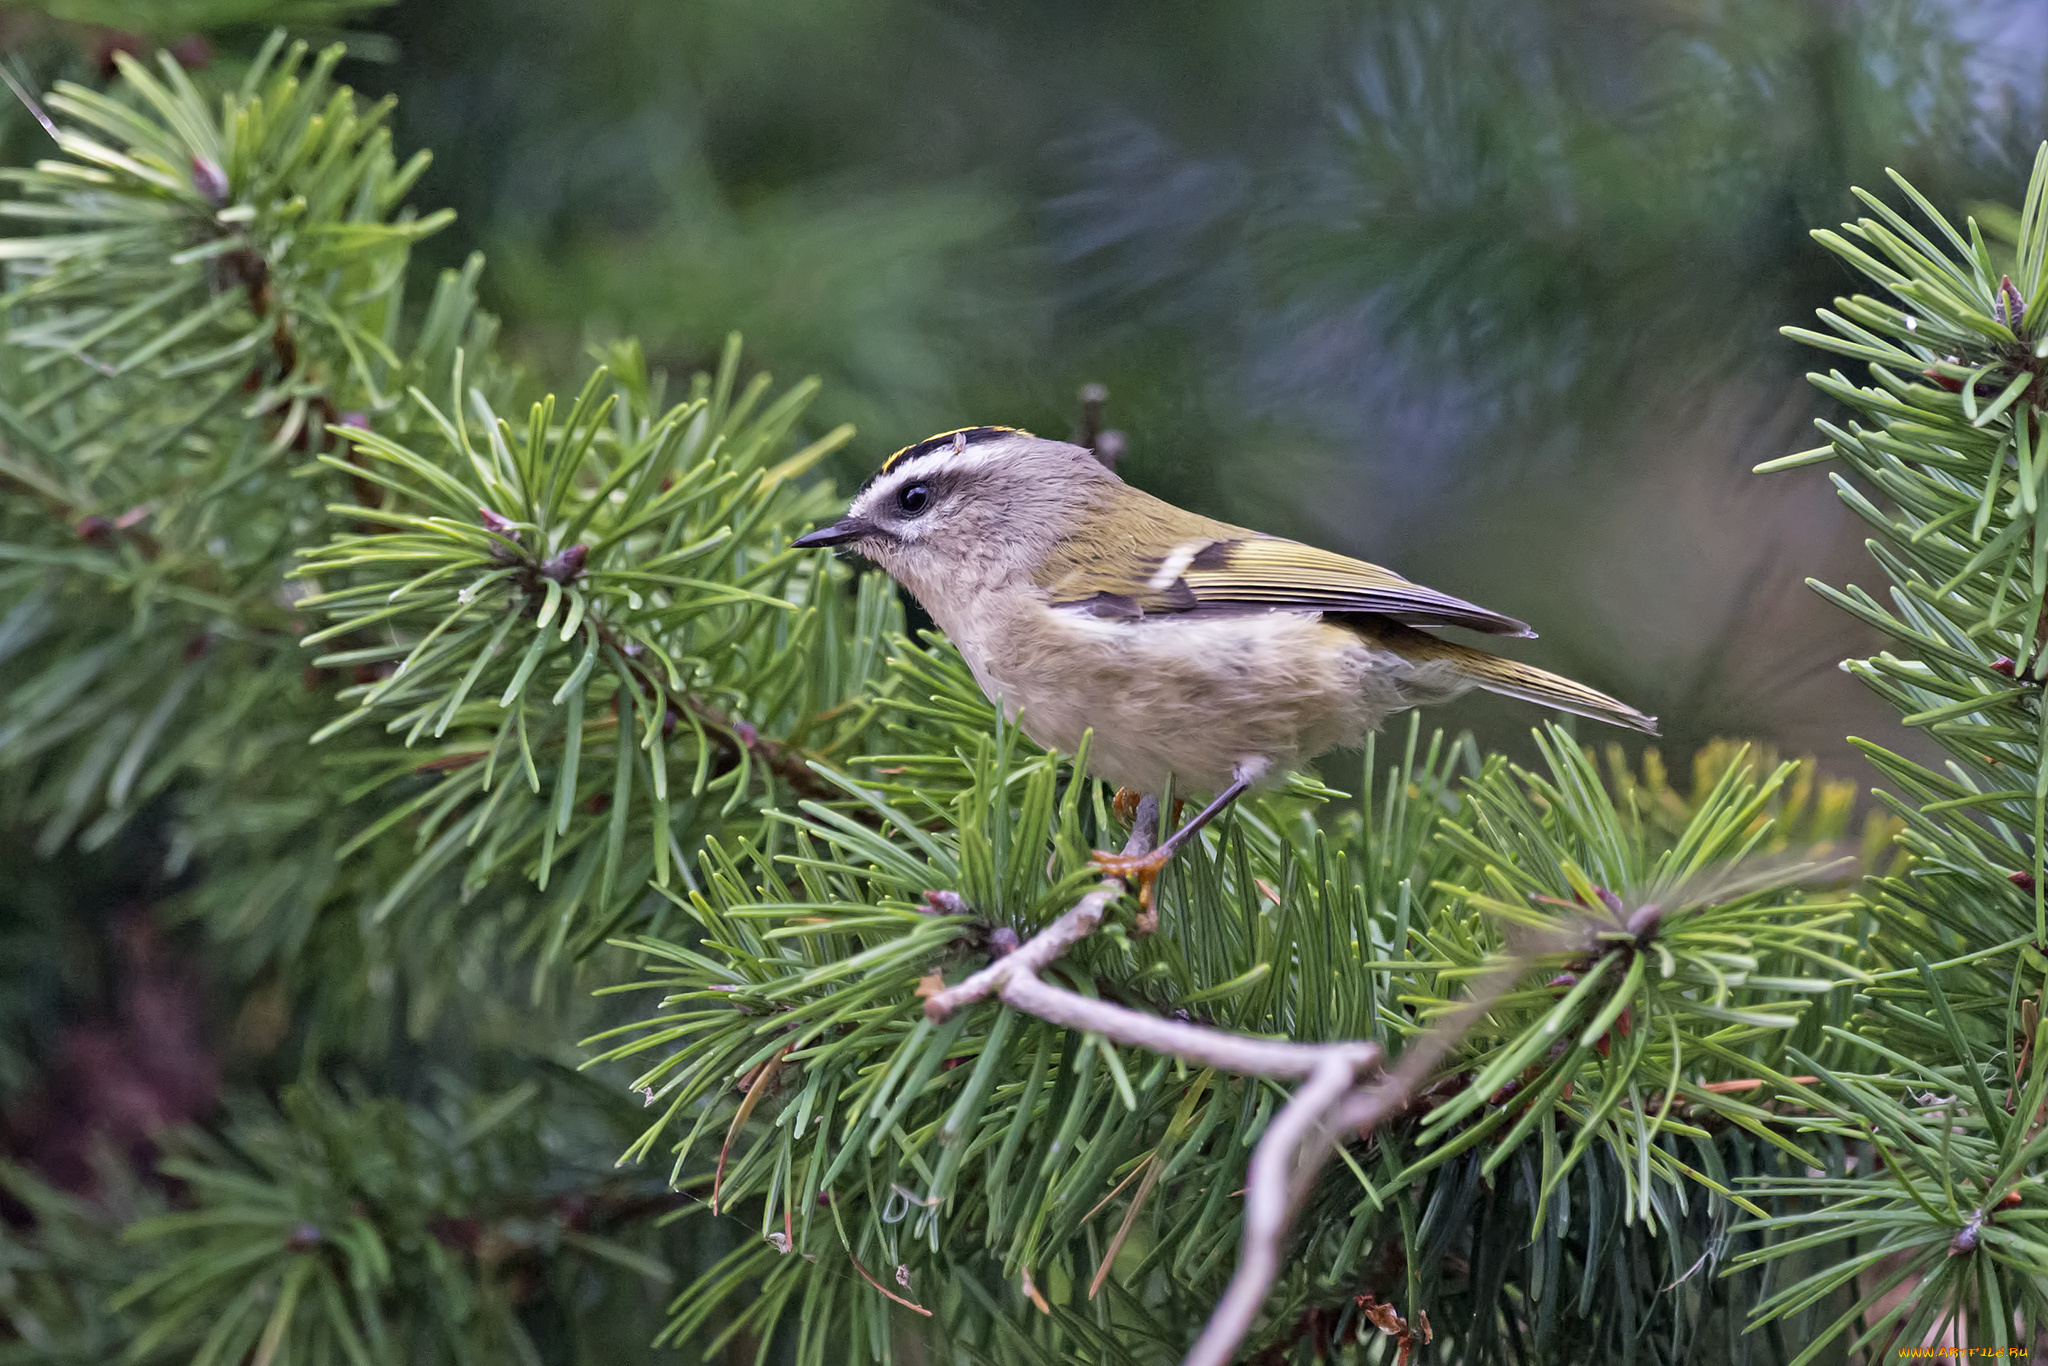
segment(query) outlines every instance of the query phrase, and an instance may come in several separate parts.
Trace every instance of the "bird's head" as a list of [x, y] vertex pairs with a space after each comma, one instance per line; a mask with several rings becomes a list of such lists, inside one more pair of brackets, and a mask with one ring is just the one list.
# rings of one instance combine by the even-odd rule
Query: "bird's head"
[[962, 596], [1006, 583], [1027, 581], [1085, 512], [1125, 487], [1084, 448], [1003, 427], [974, 427], [935, 436], [894, 453], [855, 498], [844, 518], [795, 540], [797, 548], [843, 546], [875, 562], [910, 590], [941, 625], [948, 628], [949, 607]]

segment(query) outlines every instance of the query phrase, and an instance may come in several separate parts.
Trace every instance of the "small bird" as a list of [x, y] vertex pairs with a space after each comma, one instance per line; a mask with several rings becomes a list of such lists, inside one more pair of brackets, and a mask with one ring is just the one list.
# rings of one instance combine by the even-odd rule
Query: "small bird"
[[1408, 581], [1379, 566], [1191, 513], [1126, 484], [1087, 449], [1008, 427], [982, 426], [937, 435], [892, 454], [838, 522], [796, 539], [796, 548], [847, 546], [880, 566], [913, 595], [958, 649], [985, 694], [1040, 745], [1072, 753], [1090, 729], [1089, 768], [1126, 789], [1158, 794], [1167, 786], [1217, 794], [1214, 801], [1146, 856], [1096, 855], [1105, 872], [1136, 880], [1148, 904], [1151, 883], [1179, 846], [1248, 789], [1275, 781], [1329, 748], [1356, 744], [1393, 712], [1446, 700], [1475, 687], [1654, 734], [1655, 719], [1573, 680], [1430, 635], [1419, 627], [1461, 627], [1499, 635], [1534, 636], [1525, 623]]

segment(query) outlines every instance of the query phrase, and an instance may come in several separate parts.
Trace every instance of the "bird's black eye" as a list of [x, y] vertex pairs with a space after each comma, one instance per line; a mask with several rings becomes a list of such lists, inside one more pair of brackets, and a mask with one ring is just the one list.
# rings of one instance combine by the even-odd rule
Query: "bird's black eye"
[[919, 515], [928, 508], [933, 498], [927, 484], [918, 483], [906, 486], [897, 494], [897, 501], [902, 512], [909, 516]]

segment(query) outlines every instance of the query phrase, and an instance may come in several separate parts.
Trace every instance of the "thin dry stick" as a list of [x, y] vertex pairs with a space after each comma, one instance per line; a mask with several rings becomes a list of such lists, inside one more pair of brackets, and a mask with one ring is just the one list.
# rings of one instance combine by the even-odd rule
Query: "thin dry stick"
[[[1111, 1041], [1241, 1075], [1306, 1079], [1258, 1140], [1249, 1166], [1244, 1236], [1238, 1269], [1185, 1366], [1225, 1366], [1252, 1326], [1276, 1276], [1291, 1221], [1341, 1133], [1370, 1128], [1407, 1104], [1414, 1091], [1491, 1003], [1526, 969], [1531, 957], [1526, 948], [1488, 974], [1469, 1001], [1406, 1049], [1394, 1071], [1361, 1088], [1359, 1077], [1379, 1071], [1381, 1049], [1369, 1040], [1310, 1044], [1254, 1038], [1159, 1017], [1049, 985], [1038, 974], [1098, 926], [1106, 910], [1126, 889], [1112, 877], [1088, 892], [1072, 909], [1006, 956], [926, 1000], [926, 1015], [936, 1023], [990, 996], [1049, 1023], [1098, 1034]], [[1125, 854], [1143, 854], [1152, 847], [1158, 814], [1156, 800], [1143, 799]]]
[[1052, 986], [1031, 975], [1019, 975], [1005, 981], [998, 998], [1018, 1010], [1057, 1025], [1097, 1033], [1114, 1042], [1236, 1074], [1292, 1078], [1311, 1077], [1322, 1063], [1335, 1056], [1356, 1070], [1375, 1066], [1380, 1056], [1379, 1045], [1364, 1040], [1309, 1044], [1255, 1038], [1166, 1019]]
[[1322, 1061], [1266, 1129], [1255, 1148], [1248, 1170], [1242, 1249], [1236, 1272], [1186, 1361], [1186, 1366], [1226, 1366], [1262, 1307], [1279, 1268], [1281, 1256], [1296, 1204], [1332, 1146], [1323, 1119], [1351, 1088], [1357, 1074], [1351, 1061], [1335, 1054]]
[[[1110, 905], [1126, 890], [1121, 879], [1108, 878], [1081, 898], [1072, 909], [1002, 959], [926, 999], [926, 1017], [935, 1023], [942, 1022], [962, 1007], [1000, 992], [1005, 983], [1015, 975], [1035, 975], [1095, 928]], [[1158, 821], [1157, 799], [1148, 795], [1141, 800], [1130, 837], [1123, 851], [1128, 856], [1140, 856], [1152, 850]]]
[[1475, 1022], [1528, 967], [1533, 951], [1526, 945], [1479, 980], [1470, 998], [1406, 1048], [1393, 1069], [1368, 1086], [1356, 1087], [1357, 1067], [1338, 1050], [1359, 1045], [1323, 1045], [1330, 1053], [1269, 1126], [1256, 1147], [1248, 1171], [1243, 1239], [1238, 1268], [1184, 1366], [1226, 1366], [1250, 1331], [1270, 1291], [1293, 1218], [1337, 1142], [1337, 1135], [1365, 1132], [1407, 1106], [1414, 1093]]
[[[1036, 975], [1098, 926], [1106, 909], [1126, 890], [1122, 881], [1111, 877], [1086, 894], [1072, 909], [1002, 959], [926, 999], [925, 1014], [940, 1023], [969, 1004], [992, 996], [1020, 1011], [1068, 1028], [1097, 1033], [1110, 1041], [1244, 1075], [1307, 1077], [1328, 1057], [1343, 1057], [1355, 1068], [1371, 1066], [1381, 1054], [1377, 1044], [1366, 1042], [1308, 1044], [1253, 1038], [1168, 1019], [1049, 985]], [[1155, 801], [1145, 798], [1125, 854], [1143, 854], [1151, 848], [1157, 813]]]
[[925, 1015], [934, 1022], [942, 1022], [960, 1009], [990, 996], [1001, 996], [1012, 982], [1032, 978], [1074, 944], [1092, 932], [1110, 904], [1125, 892], [1122, 881], [1108, 878], [1081, 898], [1074, 907], [1012, 952], [952, 986], [935, 993], [925, 1001]]

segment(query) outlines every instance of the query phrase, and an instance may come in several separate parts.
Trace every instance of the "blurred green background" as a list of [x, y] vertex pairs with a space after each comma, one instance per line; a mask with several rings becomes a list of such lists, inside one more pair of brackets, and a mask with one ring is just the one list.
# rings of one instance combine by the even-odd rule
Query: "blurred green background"
[[[828, 381], [819, 419], [859, 424], [836, 475], [849, 487], [890, 449], [954, 425], [1001, 423], [1067, 435], [1084, 381], [1106, 383], [1132, 482], [1202, 511], [1360, 554], [1538, 625], [1523, 657], [1573, 673], [1663, 716], [1672, 755], [1714, 735], [1760, 736], [1861, 778], [1845, 733], [1896, 734], [1896, 722], [1834, 666], [1877, 643], [1803, 587], [1805, 577], [1870, 580], [1860, 536], [1818, 472], [1753, 477], [1753, 463], [1805, 446], [1820, 403], [1801, 376], [1825, 359], [1776, 335], [1850, 284], [1806, 233], [1858, 212], [1847, 184], [1879, 188], [1895, 166], [1946, 209], [2014, 198], [2044, 130], [2048, 10], [2039, 0], [1459, 0], [1398, 4], [977, 3], [973, 0], [504, 0], [487, 5], [408, 0], [374, 16], [392, 60], [354, 64], [358, 85], [398, 93], [401, 138], [437, 154], [417, 201], [460, 211], [430, 254], [490, 253], [486, 295], [535, 369], [559, 375], [593, 339], [632, 332], [675, 368], [701, 365], [734, 327], [759, 366]], [[1471, 699], [1446, 716], [1511, 746], [1534, 718], [1522, 707]]]

